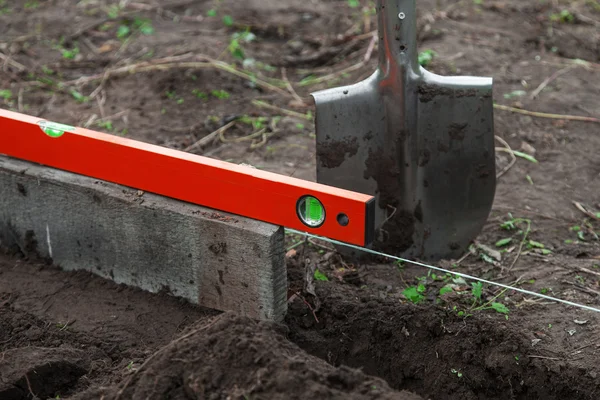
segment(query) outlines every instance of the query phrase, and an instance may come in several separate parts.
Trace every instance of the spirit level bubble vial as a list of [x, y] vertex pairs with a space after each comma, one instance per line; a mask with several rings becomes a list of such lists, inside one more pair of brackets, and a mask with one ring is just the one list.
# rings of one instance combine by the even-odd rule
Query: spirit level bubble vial
[[0, 109], [0, 154], [99, 179], [258, 220], [302, 231], [359, 246], [368, 246], [373, 241], [375, 202], [372, 196], [213, 159], [86, 129], [44, 121], [22, 114]]

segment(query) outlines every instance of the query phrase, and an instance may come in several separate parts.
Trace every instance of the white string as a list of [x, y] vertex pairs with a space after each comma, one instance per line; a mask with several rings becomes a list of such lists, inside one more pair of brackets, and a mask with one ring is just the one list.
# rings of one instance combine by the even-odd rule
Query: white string
[[286, 228], [286, 232], [294, 233], [321, 240], [337, 245], [343, 246], [368, 253], [411, 264], [446, 273], [462, 277], [468, 279], [485, 283], [503, 288], [512, 290], [526, 294], [557, 302], [591, 311], [600, 313], [600, 309], [593, 307], [549, 296], [524, 289], [491, 281], [455, 271], [446, 270], [446, 269], [399, 257], [379, 252], [371, 249], [365, 248], [331, 239], [292, 229]]

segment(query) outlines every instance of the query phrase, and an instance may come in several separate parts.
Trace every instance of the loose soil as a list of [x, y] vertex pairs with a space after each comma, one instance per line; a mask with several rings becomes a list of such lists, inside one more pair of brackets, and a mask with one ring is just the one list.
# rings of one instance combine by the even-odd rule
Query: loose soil
[[[0, 255], [0, 399], [269, 398], [586, 399], [600, 399], [598, 314], [485, 285], [479, 300], [472, 297], [470, 283], [414, 266], [382, 260], [353, 265], [324, 242], [312, 241], [289, 252], [290, 309], [284, 324], [272, 325], [195, 307], [164, 294], [153, 295], [105, 281], [85, 273], [67, 273], [12, 248]], [[240, 1], [28, 1], [0, 0], [0, 106], [55, 121], [82, 126], [314, 181], [315, 177], [314, 110], [308, 99], [311, 91], [352, 83], [369, 75], [375, 67], [377, 48], [364, 65], [375, 20], [344, 1], [256, 0]], [[596, 216], [600, 211], [600, 124], [559, 117], [547, 118], [495, 109], [495, 133], [513, 149], [535, 156], [537, 163], [518, 156], [513, 166], [509, 152], [496, 151], [498, 172], [508, 168], [499, 179], [494, 206], [488, 222], [469, 253], [459, 260], [444, 260], [436, 265], [596, 307], [600, 307], [600, 224]], [[597, 1], [479, 1], [419, 0], [419, 48], [436, 51], [428, 70], [444, 75], [494, 76], [496, 103], [529, 111], [600, 118], [600, 6]], [[241, 71], [240, 50], [246, 59], [245, 68], [256, 80], [228, 73], [226, 65], [235, 62]], [[305, 268], [318, 268], [329, 281], [305, 282]], [[232, 34], [248, 29], [255, 35], [253, 41], [232, 42]], [[223, 133], [198, 141], [231, 121], [237, 121]], [[508, 308], [508, 315], [483, 306], [495, 302]], [[450, 292], [440, 295], [441, 287], [452, 287]], [[289, 234], [290, 246], [300, 239]], [[231, 15], [233, 24], [223, 23]]]

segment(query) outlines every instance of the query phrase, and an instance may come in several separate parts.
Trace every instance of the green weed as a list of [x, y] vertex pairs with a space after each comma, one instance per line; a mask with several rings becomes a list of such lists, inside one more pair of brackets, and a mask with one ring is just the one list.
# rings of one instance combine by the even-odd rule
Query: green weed
[[6, 5], [6, 0], [0, 0], [0, 16], [10, 14], [12, 11], [13, 10]]
[[316, 269], [314, 273], [314, 278], [319, 281], [327, 281], [329, 280], [327, 276], [323, 273], [317, 269]]
[[109, 131], [113, 131], [114, 127], [112, 122], [110, 121], [98, 121], [96, 124], [99, 128], [104, 129]]
[[255, 40], [257, 36], [248, 30], [241, 32], [237, 32], [232, 35], [230, 42], [228, 46], [228, 50], [233, 57], [242, 60], [246, 59], [245, 53], [242, 47], [242, 43], [249, 43]]
[[11, 90], [7, 89], [4, 89], [0, 90], [0, 98], [2, 98], [5, 102], [9, 102], [11, 99], [13, 95]]
[[402, 293], [408, 300], [415, 304], [419, 303], [425, 299], [424, 293], [426, 289], [424, 285], [420, 284], [416, 287], [412, 286], [405, 289]]
[[132, 20], [124, 20], [119, 26], [116, 34], [117, 38], [121, 39], [125, 39], [135, 32], [138, 31], [144, 35], [152, 35], [155, 31], [153, 26], [151, 20], [137, 17]]
[[536, 159], [532, 156], [526, 153], [514, 150], [511, 152], [516, 156], [527, 160], [533, 163], [538, 163], [537, 159]]
[[211, 95], [221, 100], [229, 99], [230, 98], [230, 94], [227, 91], [223, 90], [212, 90], [211, 93]]
[[555, 13], [550, 16], [550, 20], [553, 22], [568, 23], [573, 23], [575, 19], [573, 15], [570, 11], [565, 9], [566, 10], [563, 10], [559, 13]]
[[117, 4], [113, 4], [109, 6], [107, 13], [108, 18], [113, 19], [119, 18], [118, 17], [121, 11], [121, 7]]
[[453, 368], [451, 369], [451, 373], [456, 375], [458, 378], [462, 378], [463, 376], [462, 372], [460, 372], [460, 371]]
[[75, 89], [71, 89], [70, 92], [71, 96], [78, 102], [81, 103], [85, 103], [89, 101], [90, 100], [89, 97], [86, 96], [82, 94], [76, 90]]
[[79, 48], [76, 46], [71, 49], [63, 48], [60, 49], [62, 57], [65, 59], [67, 59], [71, 60], [76, 58], [76, 57], [80, 52]]
[[419, 64], [423, 67], [426, 67], [431, 64], [431, 63], [436, 55], [437, 57], [437, 53], [430, 49], [428, 49], [423, 51], [418, 54], [418, 60]]
[[222, 21], [225, 26], [229, 27], [233, 26], [234, 22], [233, 17], [232, 17], [229, 15], [225, 15], [224, 17], [223, 15]]
[[245, 115], [239, 118], [240, 123], [241, 122], [252, 126], [254, 130], [259, 130], [265, 128], [267, 123], [270, 119], [267, 117], [252, 117]]
[[198, 89], [194, 89], [193, 91], [192, 89], [192, 94], [198, 98], [202, 99], [203, 100], [208, 100], [209, 95], [204, 92]]
[[534, 183], [530, 175], [526, 175], [526, 177], [527, 181], [531, 184], [529, 185], [534, 185]]
[[513, 238], [506, 238], [498, 240], [495, 244], [496, 247], [502, 247], [506, 246], [512, 242], [513, 240]]
[[38, 8], [40, 5], [38, 1], [32, 0], [30, 0], [25, 2], [24, 7], [26, 9], [32, 10]]
[[509, 93], [506, 93], [502, 96], [506, 99], [512, 99], [512, 98], [525, 96], [527, 93], [526, 91], [520, 90], [516, 90]]

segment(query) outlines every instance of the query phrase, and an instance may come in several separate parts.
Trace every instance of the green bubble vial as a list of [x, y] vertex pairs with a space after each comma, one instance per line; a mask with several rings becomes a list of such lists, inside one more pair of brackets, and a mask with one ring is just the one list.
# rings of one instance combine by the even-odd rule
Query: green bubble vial
[[298, 208], [297, 212], [300, 219], [304, 224], [310, 227], [315, 228], [321, 226], [325, 220], [325, 211], [324, 207], [320, 201], [316, 198], [312, 196], [303, 196], [298, 203]]
[[47, 135], [53, 138], [57, 138], [62, 136], [66, 132], [75, 132], [75, 127], [63, 124], [46, 121], [40, 121], [38, 124], [43, 132]]

